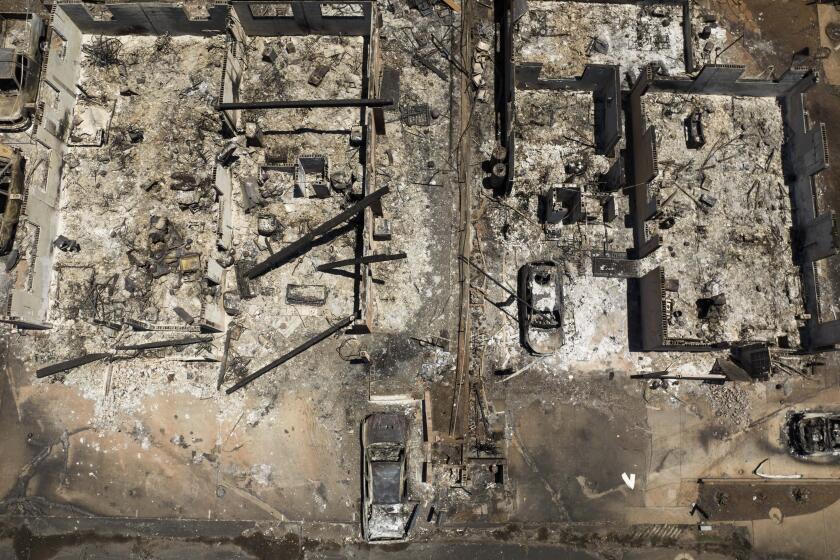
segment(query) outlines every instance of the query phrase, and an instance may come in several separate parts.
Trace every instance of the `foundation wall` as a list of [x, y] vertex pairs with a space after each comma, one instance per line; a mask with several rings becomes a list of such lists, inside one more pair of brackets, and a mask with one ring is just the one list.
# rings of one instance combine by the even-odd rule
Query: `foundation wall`
[[[513, 172], [515, 164], [513, 123], [515, 88], [528, 90], [581, 91], [592, 92], [595, 115], [594, 132], [595, 154], [612, 156], [616, 146], [622, 137], [622, 112], [619, 67], [614, 65], [587, 65], [581, 77], [573, 78], [541, 78], [543, 63], [522, 63], [515, 67], [512, 57], [512, 44], [509, 53], [504, 65], [501, 91], [497, 92], [500, 97], [497, 102], [501, 126], [500, 142], [507, 148], [507, 177], [501, 190], [496, 193], [505, 196], [511, 193]], [[501, 39], [503, 43], [513, 37], [509, 29], [509, 37]]]
[[[541, 64], [522, 63], [517, 67], [513, 60], [513, 27], [515, 23], [512, 0], [499, 3], [501, 9], [497, 8], [496, 17], [499, 27], [499, 46], [496, 56], [495, 100], [499, 126], [498, 135], [500, 145], [506, 149], [507, 172], [502, 184], [493, 188], [497, 196], [509, 196], [513, 186], [515, 140], [513, 120], [516, 87], [570, 90], [589, 89], [591, 80], [604, 84], [602, 88], [594, 88], [596, 107], [596, 144], [599, 154], [610, 153], [621, 138], [621, 121], [622, 117], [619, 68], [607, 65], [589, 65], [580, 79], [563, 78], [546, 80], [540, 80]], [[692, 73], [695, 69], [693, 47], [693, 27], [692, 22], [693, 4], [691, 0], [663, 0], [660, 4], [682, 5], [684, 50], [686, 71]], [[658, 247], [658, 239], [647, 240], [640, 235], [636, 247], [636, 258], [640, 258]], [[580, 0], [584, 2], [607, 4], [641, 4], [644, 2], [631, 0]], [[645, 187], [639, 194], [638, 209], [646, 213], [650, 206], [646, 203], [647, 191]], [[641, 139], [646, 144], [655, 140], [653, 136]]]
[[[655, 128], [647, 126], [641, 97], [649, 90], [716, 95], [768, 97], [776, 97], [783, 99], [799, 89], [804, 80], [809, 80], [809, 73], [803, 70], [791, 69], [778, 80], [740, 80], [745, 67], [733, 65], [706, 65], [694, 79], [664, 79], [655, 77], [654, 66], [647, 66], [639, 77], [628, 97], [628, 121], [630, 128], [630, 142], [631, 156], [630, 173], [632, 189], [630, 198], [634, 235], [633, 257], [639, 259], [648, 255], [658, 247], [660, 242], [657, 235], [649, 239], [645, 229], [645, 222], [656, 214], [656, 201], [649, 200], [647, 185], [657, 174], [656, 133]], [[796, 138], [797, 150], [794, 159], [798, 166], [807, 165], [812, 174], [818, 172], [825, 157], [821, 142], [823, 137], [817, 129], [806, 132], [802, 131]]]
[[[381, 76], [381, 62], [379, 58], [378, 39], [373, 32], [375, 11], [372, 1], [331, 3], [314, 0], [292, 2], [273, 2], [272, 14], [286, 11], [287, 15], [258, 16], [268, 3], [254, 2], [232, 2], [228, 30], [228, 47], [226, 52], [220, 96], [221, 103], [240, 102], [239, 87], [245, 70], [243, 56], [249, 37], [262, 36], [274, 37], [307, 35], [364, 36], [361, 77], [362, 81], [361, 99], [378, 95]], [[354, 311], [357, 316], [352, 328], [356, 332], [370, 332], [373, 316], [371, 270], [365, 263], [354, 266]], [[366, 196], [376, 190], [373, 155], [376, 141], [376, 134], [372, 110], [359, 107], [359, 122], [364, 142], [358, 153], [362, 167], [362, 195]], [[373, 220], [382, 215], [378, 204], [364, 210], [362, 223], [357, 231], [359, 242], [356, 252], [356, 258], [373, 254]], [[227, 128], [233, 133], [243, 131], [244, 110], [224, 110], [222, 114]], [[230, 189], [230, 172], [217, 168], [216, 187], [221, 194]], [[359, 12], [360, 16], [326, 16], [323, 12], [337, 6]], [[220, 223], [220, 244], [225, 243], [225, 209], [223, 193], [222, 217]], [[270, 101], [269, 98], [253, 101]]]

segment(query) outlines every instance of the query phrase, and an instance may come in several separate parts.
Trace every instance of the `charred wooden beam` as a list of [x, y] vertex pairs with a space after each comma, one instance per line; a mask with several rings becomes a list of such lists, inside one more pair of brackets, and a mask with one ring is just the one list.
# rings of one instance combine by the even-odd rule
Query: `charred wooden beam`
[[263, 274], [286, 261], [290, 258], [308, 250], [308, 246], [319, 236], [328, 232], [378, 201], [389, 192], [390, 188], [386, 186], [365, 197], [349, 208], [318, 226], [300, 238], [258, 264], [245, 271], [244, 275], [248, 278], [254, 278]]
[[273, 109], [323, 108], [362, 107], [383, 107], [392, 105], [393, 101], [389, 99], [324, 99], [320, 100], [285, 100], [250, 102], [225, 102], [217, 104], [217, 110], [247, 110], [254, 109], [258, 110]]
[[241, 380], [225, 391], [228, 395], [247, 385], [259, 377], [281, 365], [292, 358], [302, 353], [317, 344], [328, 338], [340, 330], [348, 326], [356, 317], [356, 315], [352, 315], [345, 318], [336, 324], [312, 338], [280, 357]]
[[630, 375], [630, 379], [649, 380], [661, 380], [698, 381], [710, 383], [718, 383], [722, 384], [728, 380], [727, 376], [722, 374], [691, 375], [671, 374], [666, 371], [658, 371], [654, 372], [648, 372]]
[[224, 381], [229, 359], [230, 343], [235, 325], [232, 324], [228, 327], [224, 343], [222, 360], [217, 381], [217, 390], [220, 389]]
[[406, 253], [402, 252], [394, 254], [380, 254], [368, 255], [353, 259], [347, 259], [323, 264], [318, 266], [315, 270], [324, 271], [351, 265], [364, 264], [369, 264], [379, 262], [383, 262], [403, 259], [407, 257]]
[[190, 338], [156, 341], [145, 343], [130, 345], [118, 345], [114, 348], [117, 350], [140, 350], [153, 349], [176, 346], [182, 346], [213, 341], [211, 337], [190, 337]]
[[[348, 278], [356, 280], [357, 279], [361, 280], [363, 276], [355, 273], [355, 272], [348, 271], [338, 268], [332, 268], [323, 270], [324, 273]], [[380, 285], [384, 285], [385, 281], [381, 279], [375, 277], [370, 280], [375, 284]]]
[[92, 353], [68, 360], [60, 362], [40, 368], [36, 370], [36, 377], [41, 378], [45, 377], [73, 369], [80, 366], [110, 357], [111, 353]]

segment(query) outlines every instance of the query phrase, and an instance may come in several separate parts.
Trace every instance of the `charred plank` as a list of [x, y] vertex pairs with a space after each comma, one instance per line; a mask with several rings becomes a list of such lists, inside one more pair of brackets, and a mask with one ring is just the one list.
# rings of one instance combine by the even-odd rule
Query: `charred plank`
[[36, 370], [36, 377], [41, 378], [70, 370], [83, 365], [110, 357], [111, 353], [92, 353], [68, 360], [49, 365]]

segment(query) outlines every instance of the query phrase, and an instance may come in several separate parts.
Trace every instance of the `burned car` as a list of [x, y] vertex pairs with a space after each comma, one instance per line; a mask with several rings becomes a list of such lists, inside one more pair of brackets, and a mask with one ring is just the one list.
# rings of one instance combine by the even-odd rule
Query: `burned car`
[[563, 342], [563, 325], [562, 320], [563, 310], [562, 273], [558, 263], [548, 260], [529, 263], [520, 268], [518, 278], [518, 314], [521, 344], [534, 355], [546, 355], [557, 351]]
[[19, 152], [5, 145], [0, 145], [0, 256], [8, 254], [13, 247], [15, 235], [20, 215], [23, 199], [23, 159]]
[[814, 457], [830, 455], [840, 455], [840, 413], [835, 413], [804, 411], [788, 413], [784, 427], [785, 433], [791, 452], [795, 455], [801, 457]]
[[364, 421], [362, 427], [363, 461], [363, 501], [362, 524], [365, 539], [369, 542], [392, 542], [404, 540], [407, 534], [408, 523], [416, 505], [408, 502], [406, 498], [406, 476], [408, 423], [403, 415], [392, 413], [378, 413], [368, 416]]

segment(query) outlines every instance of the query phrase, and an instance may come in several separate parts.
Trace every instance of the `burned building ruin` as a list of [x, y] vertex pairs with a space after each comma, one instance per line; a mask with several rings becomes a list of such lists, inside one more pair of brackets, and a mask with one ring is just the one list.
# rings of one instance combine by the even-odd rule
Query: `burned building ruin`
[[824, 2], [795, 8], [702, 0], [357, 0], [92, 2], [0, 1], [0, 411], [8, 460], [0, 476], [0, 551], [37, 557], [97, 545], [112, 556], [214, 553], [227, 557], [372, 557], [527, 556], [537, 549], [558, 557], [676, 557], [821, 554], [833, 544], [829, 530], [807, 545], [789, 536], [816, 514], [829, 526], [840, 498], [836, 495], [840, 287], [833, 152], [840, 80], [840, 12]]

